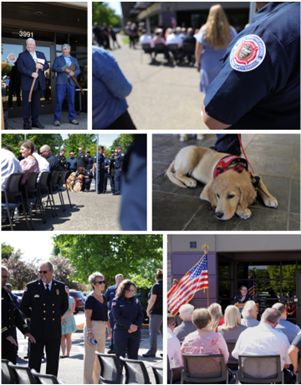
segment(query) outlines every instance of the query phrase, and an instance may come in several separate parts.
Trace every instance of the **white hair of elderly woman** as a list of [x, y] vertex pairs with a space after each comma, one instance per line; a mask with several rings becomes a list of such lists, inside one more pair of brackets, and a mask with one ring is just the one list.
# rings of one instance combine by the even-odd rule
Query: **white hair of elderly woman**
[[251, 300], [246, 302], [241, 314], [244, 319], [251, 318], [250, 311], [251, 310], [255, 309], [255, 307], [257, 307], [256, 303], [253, 301]]
[[183, 321], [186, 321], [191, 320], [191, 317], [194, 310], [194, 306], [190, 304], [185, 304], [181, 306], [179, 310], [179, 313]]

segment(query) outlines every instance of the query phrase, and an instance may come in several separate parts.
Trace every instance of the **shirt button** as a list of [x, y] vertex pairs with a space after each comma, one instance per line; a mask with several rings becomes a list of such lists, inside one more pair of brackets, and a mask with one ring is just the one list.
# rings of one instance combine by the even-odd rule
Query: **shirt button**
[[55, 311], [52, 312], [55, 313]]
[[44, 306], [46, 306], [45, 302], [43, 305]]
[[53, 317], [53, 322], [55, 320]]
[[52, 304], [53, 307], [55, 304]]
[[46, 318], [43, 318], [43, 320], [46, 320]]
[[42, 311], [45, 313], [46, 313], [46, 310]]

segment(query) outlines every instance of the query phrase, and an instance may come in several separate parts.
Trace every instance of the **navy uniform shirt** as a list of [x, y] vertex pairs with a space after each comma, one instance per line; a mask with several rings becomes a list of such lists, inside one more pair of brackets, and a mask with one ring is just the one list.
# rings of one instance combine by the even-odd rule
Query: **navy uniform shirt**
[[10, 336], [14, 336], [14, 329], [15, 325], [23, 334], [29, 333], [29, 329], [22, 316], [20, 312], [16, 307], [13, 302], [10, 294], [6, 288], [2, 288], [2, 299], [1, 303], [2, 315], [2, 339], [5, 339]]
[[[106, 166], [110, 166], [110, 160], [106, 158], [104, 158], [104, 165]], [[105, 173], [109, 173], [109, 169], [111, 168], [105, 168], [104, 171], [105, 169]]]
[[60, 162], [54, 155], [55, 154], [51, 154], [45, 159], [47, 160], [49, 164], [49, 168], [51, 172], [54, 171], [63, 171], [63, 167]]
[[57, 155], [57, 158], [61, 164], [63, 168], [66, 168], [66, 159], [64, 155], [59, 155], [61, 154]]
[[295, 346], [299, 349], [299, 354], [301, 350], [301, 333], [300, 331], [292, 342], [291, 344]]
[[87, 157], [88, 163], [86, 167], [87, 168], [90, 170], [92, 169], [94, 162], [94, 158], [90, 156], [91, 157]]
[[214, 80], [210, 86], [204, 101], [205, 110], [208, 115], [218, 121], [231, 126], [229, 128], [300, 128], [300, 2], [270, 2], [254, 15], [252, 24], [246, 28], [230, 43], [224, 58], [224, 63], [220, 73]]
[[104, 158], [102, 154], [98, 152], [96, 156], [97, 158], [97, 171], [100, 172], [100, 170], [103, 174], [104, 172]]
[[247, 301], [254, 300], [253, 297], [248, 294], [245, 297], [244, 301], [241, 300], [242, 296], [243, 298], [242, 294], [237, 295], [234, 299], [234, 304], [237, 303], [246, 303]]
[[115, 161], [115, 169], [117, 169], [121, 168], [122, 163], [124, 159], [125, 153], [121, 150], [118, 154]]
[[113, 315], [115, 322], [114, 330], [124, 330], [128, 331], [132, 323], [140, 328], [142, 324], [143, 320], [143, 311], [141, 305], [139, 301], [136, 297], [128, 298], [122, 297], [115, 297], [112, 302], [112, 309]]
[[81, 167], [82, 167], [86, 168], [88, 164], [88, 159], [85, 153], [83, 152], [78, 154], [77, 159], [78, 168]]
[[69, 305], [68, 300], [68, 296], [65, 285], [61, 282], [52, 279], [51, 289], [48, 295], [45, 289], [42, 280], [38, 279], [27, 284], [20, 305], [20, 309], [31, 322], [30, 326], [31, 334], [37, 339], [43, 340], [60, 339], [61, 337], [61, 318], [68, 309]]
[[111, 311], [112, 306], [112, 302], [116, 295], [117, 284], [114, 285], [109, 287], [106, 292], [105, 294], [105, 298], [106, 302], [109, 302], [109, 304], [108, 306]]
[[75, 158], [71, 159], [73, 158], [68, 158], [66, 162], [67, 164], [67, 169], [74, 172], [75, 171], [77, 170], [77, 159]]

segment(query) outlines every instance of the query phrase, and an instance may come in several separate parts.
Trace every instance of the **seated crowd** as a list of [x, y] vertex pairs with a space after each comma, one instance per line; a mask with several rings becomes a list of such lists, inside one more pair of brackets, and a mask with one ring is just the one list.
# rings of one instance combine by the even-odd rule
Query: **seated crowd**
[[156, 29], [153, 37], [149, 35], [144, 28], [141, 32], [142, 34], [140, 38], [140, 42], [144, 51], [150, 54], [152, 61], [154, 61], [158, 53], [164, 53], [166, 59], [170, 58], [169, 54], [171, 51], [175, 59], [181, 62], [187, 56], [188, 63], [193, 62], [195, 47], [196, 43], [195, 34], [199, 31], [192, 28], [184, 28], [178, 27], [174, 29], [168, 27], [163, 37], [163, 29], [159, 28]]
[[[257, 318], [258, 312], [255, 301], [247, 301], [241, 314], [237, 307], [233, 305], [228, 306], [223, 317], [221, 306], [217, 303], [211, 304], [208, 308], [196, 309], [190, 304], [182, 305], [179, 310], [179, 318], [183, 321], [176, 327], [176, 320], [178, 316], [167, 315], [168, 330], [167, 344], [169, 365], [172, 370], [172, 382], [180, 381], [183, 368], [183, 354], [200, 355], [211, 355], [216, 354], [223, 355], [226, 365], [231, 357], [234, 361], [242, 355], [259, 356], [280, 355], [281, 370], [284, 376], [284, 383], [295, 383], [296, 375], [299, 370], [298, 357], [301, 347], [301, 331], [298, 326], [287, 320], [287, 308], [281, 303], [277, 303], [263, 312], [260, 322]], [[255, 379], [257, 375], [261, 378], [267, 377], [269, 369], [264, 366], [261, 372], [254, 371], [253, 375]], [[230, 377], [234, 377], [238, 368], [238, 360], [235, 368], [228, 369]], [[205, 366], [198, 372], [200, 377], [211, 369]], [[229, 351], [228, 343], [235, 343], [234, 350]]]

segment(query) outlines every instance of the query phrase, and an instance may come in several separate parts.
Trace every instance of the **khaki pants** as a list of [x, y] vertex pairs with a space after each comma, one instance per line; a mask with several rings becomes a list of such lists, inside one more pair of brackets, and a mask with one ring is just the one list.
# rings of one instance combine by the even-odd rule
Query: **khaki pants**
[[84, 362], [84, 379], [83, 384], [99, 384], [100, 368], [100, 364], [98, 359], [95, 353], [97, 351], [103, 354], [105, 349], [106, 327], [106, 321], [95, 321], [91, 320], [91, 326], [92, 332], [94, 336], [98, 343], [96, 345], [92, 345], [87, 339], [87, 335], [86, 324], [84, 330], [84, 345], [85, 349]]

